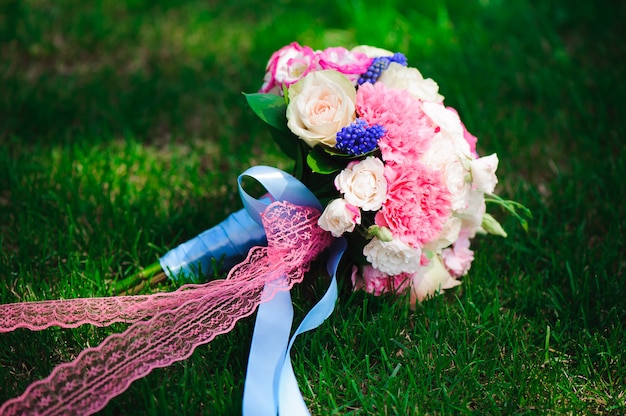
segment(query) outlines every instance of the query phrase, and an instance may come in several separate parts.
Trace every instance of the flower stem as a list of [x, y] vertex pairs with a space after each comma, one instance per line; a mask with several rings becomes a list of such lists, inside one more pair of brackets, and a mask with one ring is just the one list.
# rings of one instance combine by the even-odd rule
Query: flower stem
[[168, 279], [163, 271], [159, 262], [155, 262], [142, 270], [113, 284], [112, 289], [113, 294], [118, 295], [131, 294], [135, 294], [141, 291], [146, 285], [153, 286]]

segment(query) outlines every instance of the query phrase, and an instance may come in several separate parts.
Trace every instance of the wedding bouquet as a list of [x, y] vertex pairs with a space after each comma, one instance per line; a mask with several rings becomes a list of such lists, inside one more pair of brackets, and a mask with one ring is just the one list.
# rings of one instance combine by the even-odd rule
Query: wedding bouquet
[[467, 274], [473, 259], [470, 243], [477, 233], [506, 234], [496, 220], [486, 212], [485, 200], [503, 201], [492, 195], [497, 182], [497, 154], [481, 157], [476, 152], [477, 138], [468, 132], [454, 109], [445, 106], [436, 82], [409, 66], [404, 54], [362, 45], [351, 50], [339, 46], [317, 51], [294, 42], [279, 50], [271, 57], [260, 93], [246, 96], [258, 116], [273, 127], [276, 140], [297, 160], [296, 175], [326, 203], [318, 225], [336, 237], [345, 236], [348, 241], [348, 255], [353, 263], [351, 278], [354, 287], [378, 295], [388, 292], [403, 294], [409, 291], [411, 304], [461, 284], [459, 278]]
[[[408, 65], [405, 55], [363, 45], [350, 50], [338, 46], [319, 51], [292, 42], [271, 55], [260, 92], [245, 95], [250, 108], [268, 125], [281, 149], [296, 161], [293, 175], [265, 166], [251, 167], [239, 177], [239, 189], [244, 207], [220, 224], [165, 254], [157, 263], [115, 285], [117, 293], [162, 278], [177, 279], [182, 273], [200, 281], [200, 274], [216, 269], [216, 258], [229, 270], [226, 279], [184, 286], [174, 292], [149, 295], [51, 301], [0, 305], [0, 333], [22, 327], [38, 331], [54, 325], [70, 328], [85, 324], [104, 326], [118, 321], [131, 324], [123, 334], [112, 335], [96, 347], [87, 348], [72, 362], [59, 365], [46, 379], [34, 382], [21, 396], [0, 405], [0, 414], [60, 414], [97, 412], [132, 382], [154, 370], [187, 358], [197, 346], [210, 342], [215, 336], [229, 332], [238, 320], [258, 310], [245, 383], [243, 409], [245, 414], [308, 414], [288, 357], [296, 336], [320, 325], [331, 313], [337, 298], [336, 277], [346, 277], [354, 290], [364, 290], [375, 295], [391, 292], [409, 299], [412, 305], [460, 284], [459, 278], [467, 274], [473, 259], [470, 242], [479, 232], [507, 236], [501, 226], [485, 209], [489, 200], [507, 209], [525, 223], [516, 210], [525, 208], [495, 196], [497, 155], [479, 157], [476, 151], [477, 139], [466, 130], [456, 111], [444, 105], [436, 83]], [[290, 335], [293, 312], [289, 290], [301, 280], [313, 261], [325, 261], [332, 280], [326, 293], [308, 313], [294, 333]], [[245, 177], [255, 178], [268, 192], [260, 200], [249, 195], [241, 184]], [[340, 260], [349, 272], [337, 276]]]

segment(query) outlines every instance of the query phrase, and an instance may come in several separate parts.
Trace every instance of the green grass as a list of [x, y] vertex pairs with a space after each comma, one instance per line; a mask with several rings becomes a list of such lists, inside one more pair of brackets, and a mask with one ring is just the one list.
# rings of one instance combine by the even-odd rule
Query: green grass
[[[457, 108], [469, 130], [479, 137], [479, 152], [500, 154], [498, 194], [526, 204], [535, 214], [528, 233], [498, 211], [510, 238], [483, 237], [477, 243], [477, 257], [461, 288], [410, 311], [402, 302], [350, 293], [344, 281], [339, 306], [326, 324], [299, 339], [293, 350], [294, 368], [309, 407], [314, 414], [623, 414], [626, 410], [624, 235], [626, 88], [623, 81], [626, 6], [614, 2], [498, 1], [289, 1], [236, 0], [231, 2], [157, 1], [42, 2], [33, 0], [0, 2], [0, 303], [107, 295], [106, 279], [136, 271], [179, 243], [213, 225], [240, 206], [235, 190], [236, 174], [257, 163], [289, 169], [290, 165], [246, 106], [241, 93], [258, 89], [267, 59], [273, 51], [293, 40], [315, 47], [368, 44], [406, 52], [410, 64], [438, 82], [447, 104]], [[189, 360], [151, 373], [108, 404], [100, 414], [240, 414], [244, 375], [253, 322], [247, 318], [231, 332], [198, 349]], [[20, 330], [0, 335], [0, 402], [21, 394], [28, 385], [125, 326], [107, 328], [51, 329], [39, 332]], [[300, 287], [295, 296], [302, 310], [311, 303], [309, 291]]]

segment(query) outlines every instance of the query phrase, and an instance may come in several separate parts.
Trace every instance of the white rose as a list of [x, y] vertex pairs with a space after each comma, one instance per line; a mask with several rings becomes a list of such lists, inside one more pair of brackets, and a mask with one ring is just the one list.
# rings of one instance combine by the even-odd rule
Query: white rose
[[412, 305], [434, 295], [436, 293], [459, 285], [462, 283], [451, 276], [442, 263], [439, 256], [434, 256], [430, 261], [429, 265], [421, 268], [412, 278], [411, 283], [410, 301]]
[[472, 178], [472, 182], [475, 188], [482, 192], [488, 194], [492, 194], [498, 181], [497, 177], [495, 173], [497, 169], [499, 160], [498, 159], [497, 154], [494, 154], [470, 161], [470, 167]]
[[323, 229], [332, 233], [333, 237], [341, 237], [344, 232], [352, 232], [357, 224], [361, 224], [361, 215], [358, 208], [349, 204], [344, 199], [335, 199], [328, 204], [318, 221], [318, 225]]
[[425, 101], [429, 101], [437, 103], [443, 103], [444, 97], [438, 93], [438, 86], [436, 82], [430, 78], [424, 79], [421, 73], [415, 67], [406, 67], [393, 61], [377, 80], [390, 88], [408, 90], [414, 96], [419, 99]]
[[344, 194], [344, 198], [351, 204], [367, 211], [375, 211], [381, 208], [386, 199], [387, 187], [387, 182], [384, 176], [384, 165], [382, 161], [375, 157], [370, 156], [365, 159], [357, 163], [348, 165], [335, 179], [334, 183], [338, 190]]
[[363, 253], [374, 268], [389, 275], [396, 275], [402, 273], [414, 273], [420, 268], [421, 254], [421, 250], [413, 248], [398, 239], [395, 239], [389, 242], [384, 242], [375, 237], [363, 248]]
[[290, 100], [286, 113], [289, 129], [297, 136], [304, 140], [311, 148], [320, 143], [333, 147], [336, 143], [336, 133], [342, 128], [352, 123], [356, 117], [355, 109], [356, 91], [350, 80], [335, 70], [322, 70], [309, 73], [302, 79], [289, 87], [288, 94]]
[[353, 48], [350, 52], [357, 53], [364, 53], [367, 57], [371, 58], [387, 56], [392, 56], [395, 54], [392, 52], [384, 49], [366, 45], [360, 45]]

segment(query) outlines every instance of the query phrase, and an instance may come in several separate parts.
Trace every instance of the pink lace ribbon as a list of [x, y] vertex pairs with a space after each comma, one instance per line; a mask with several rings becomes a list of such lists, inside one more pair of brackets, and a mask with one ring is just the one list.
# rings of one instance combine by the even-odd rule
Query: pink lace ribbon
[[197, 346], [208, 343], [218, 335], [229, 332], [241, 318], [251, 315], [259, 304], [272, 298], [277, 291], [288, 290], [302, 279], [312, 260], [330, 244], [332, 237], [317, 226], [319, 210], [294, 205], [288, 202], [273, 202], [262, 215], [268, 239], [268, 247], [254, 247], [243, 262], [233, 268], [226, 279], [213, 281], [203, 285], [187, 285], [172, 293], [139, 296], [51, 301], [0, 305], [0, 332], [7, 332], [20, 327], [38, 330], [55, 325], [68, 328], [87, 323], [102, 326], [117, 322], [134, 322], [124, 333], [111, 335], [97, 347], [84, 350], [74, 361], [60, 365], [45, 379], [32, 383], [21, 396], [5, 402], [0, 408], [0, 415], [41, 414], [46, 415], [91, 414], [103, 408], [110, 399], [126, 390], [133, 381], [145, 376], [155, 368], [165, 367], [190, 356]]

